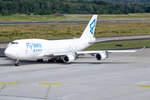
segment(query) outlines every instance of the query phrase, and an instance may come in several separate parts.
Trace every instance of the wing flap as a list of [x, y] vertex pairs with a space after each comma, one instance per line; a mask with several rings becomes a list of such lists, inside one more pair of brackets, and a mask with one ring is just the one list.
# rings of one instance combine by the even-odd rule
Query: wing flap
[[98, 51], [94, 50], [96, 51], [92, 50], [90, 51], [78, 51], [77, 53], [78, 55], [87, 54], [96, 54], [102, 52], [104, 52], [104, 50], [100, 50]]
[[107, 50], [108, 53], [130, 53], [137, 52], [137, 50]]
[[45, 53], [41, 55], [44, 57], [51, 57], [64, 56], [70, 54], [75, 54], [72, 52], [55, 52], [53, 53]]

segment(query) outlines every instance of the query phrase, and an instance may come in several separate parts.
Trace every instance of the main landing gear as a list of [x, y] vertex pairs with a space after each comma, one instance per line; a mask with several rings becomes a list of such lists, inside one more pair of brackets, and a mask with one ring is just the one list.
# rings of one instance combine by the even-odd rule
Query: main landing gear
[[45, 61], [42, 59], [38, 59], [37, 62], [42, 63]]

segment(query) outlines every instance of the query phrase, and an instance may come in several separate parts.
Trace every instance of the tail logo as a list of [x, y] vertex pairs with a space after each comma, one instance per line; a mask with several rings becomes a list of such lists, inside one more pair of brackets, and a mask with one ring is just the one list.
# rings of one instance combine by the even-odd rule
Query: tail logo
[[90, 33], [93, 34], [94, 34], [94, 30], [96, 25], [96, 19], [94, 19], [90, 25]]

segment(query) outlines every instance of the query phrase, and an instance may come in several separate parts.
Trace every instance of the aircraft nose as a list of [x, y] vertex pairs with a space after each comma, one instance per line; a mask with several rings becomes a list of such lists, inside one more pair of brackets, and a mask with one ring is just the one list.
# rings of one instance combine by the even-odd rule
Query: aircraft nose
[[11, 49], [9, 48], [7, 48], [4, 52], [7, 57], [13, 58], [14, 56], [14, 55]]

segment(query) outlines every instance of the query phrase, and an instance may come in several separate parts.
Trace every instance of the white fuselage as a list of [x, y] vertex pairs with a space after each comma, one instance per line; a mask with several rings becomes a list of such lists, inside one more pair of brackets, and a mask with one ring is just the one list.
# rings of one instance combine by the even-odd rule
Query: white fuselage
[[81, 41], [83, 40], [76, 38], [78, 39], [73, 39], [57, 40], [52, 40], [36, 39], [30, 39], [16, 40], [12, 42], [14, 42], [17, 44], [12, 44], [10, 43], [5, 51], [6, 56], [10, 57], [8, 58], [23, 60], [35, 60], [44, 58], [44, 55], [49, 55], [57, 53], [73, 52], [74, 54], [77, 51], [83, 50], [83, 49], [88, 47], [90, 44], [86, 41]]

